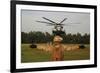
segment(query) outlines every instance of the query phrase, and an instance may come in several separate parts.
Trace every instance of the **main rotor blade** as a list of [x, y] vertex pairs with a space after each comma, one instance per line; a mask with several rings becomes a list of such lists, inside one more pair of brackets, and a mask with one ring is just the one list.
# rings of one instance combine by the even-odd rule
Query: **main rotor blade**
[[75, 24], [81, 24], [79, 23], [67, 23], [65, 24], [59, 24], [62, 25], [69, 25], [72, 24], [70, 25]]
[[37, 21], [35, 22], [44, 23], [53, 25], [55, 24], [47, 22], [41, 21]]
[[43, 17], [42, 18], [47, 20], [53, 23], [57, 24], [57, 23], [47, 18]]
[[68, 24], [81, 24], [79, 23], [65, 23]]
[[54, 24], [47, 24], [47, 26], [57, 26]]
[[63, 23], [67, 18], [64, 18], [59, 24]]

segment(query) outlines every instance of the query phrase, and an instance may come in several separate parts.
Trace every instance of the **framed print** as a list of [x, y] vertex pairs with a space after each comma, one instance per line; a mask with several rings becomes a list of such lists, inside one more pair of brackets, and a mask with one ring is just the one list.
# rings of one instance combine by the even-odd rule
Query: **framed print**
[[51, 3], [41, 2], [21, 1], [11, 1], [11, 47], [11, 72], [20, 72], [33, 71], [52, 70], [65, 69], [69, 69], [84, 68], [97, 67], [97, 7], [93, 5], [85, 5], [71, 4]]

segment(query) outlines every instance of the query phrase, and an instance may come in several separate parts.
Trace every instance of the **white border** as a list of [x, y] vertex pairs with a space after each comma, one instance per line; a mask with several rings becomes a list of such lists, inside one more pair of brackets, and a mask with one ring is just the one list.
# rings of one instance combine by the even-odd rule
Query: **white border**
[[[44, 6], [39, 6], [31, 5], [33, 6], [29, 5], [16, 5], [16, 67], [17, 69], [26, 68], [33, 68], [46, 67], [61, 66], [68, 66], [77, 65], [81, 65], [94, 64], [94, 10], [92, 9], [76, 8], [62, 7], [58, 7]], [[41, 62], [35, 63], [21, 63], [21, 9], [34, 10], [42, 10], [57, 11], [63, 11], [78, 12], [86, 12], [90, 13], [90, 37], [91, 35], [90, 40], [90, 60], [85, 60], [73, 61], [69, 61], [55, 62], [45, 62], [39, 63]]]

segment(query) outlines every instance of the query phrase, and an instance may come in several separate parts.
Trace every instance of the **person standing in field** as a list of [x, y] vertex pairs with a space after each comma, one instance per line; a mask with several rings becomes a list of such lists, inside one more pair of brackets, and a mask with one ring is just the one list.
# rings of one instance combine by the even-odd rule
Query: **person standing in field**
[[61, 43], [63, 39], [63, 38], [59, 36], [55, 36], [53, 40], [53, 44], [51, 50], [52, 48], [52, 61], [63, 61], [64, 59], [64, 48], [62, 44]]

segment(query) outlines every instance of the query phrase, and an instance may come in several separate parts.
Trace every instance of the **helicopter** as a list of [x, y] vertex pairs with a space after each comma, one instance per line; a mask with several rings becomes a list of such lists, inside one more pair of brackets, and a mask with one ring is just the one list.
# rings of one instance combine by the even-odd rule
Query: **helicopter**
[[[53, 34], [55, 35], [59, 35], [66, 34], [64, 28], [63, 30], [63, 26], [66, 25], [62, 23], [66, 20], [68, 19], [66, 18], [65, 18], [61, 21], [59, 23], [52, 21], [52, 20], [45, 17], [41, 17], [44, 19], [50, 22], [40, 21], [36, 21], [36, 22], [48, 24], [50, 26], [54, 26], [53, 30], [52, 31]], [[71, 24], [72, 24], [72, 23], [71, 22]], [[75, 24], [76, 24], [76, 23], [75, 22]], [[78, 23], [77, 22], [77, 24], [78, 24]]]

